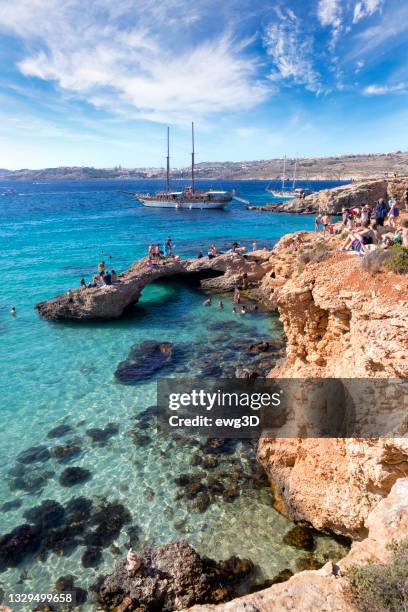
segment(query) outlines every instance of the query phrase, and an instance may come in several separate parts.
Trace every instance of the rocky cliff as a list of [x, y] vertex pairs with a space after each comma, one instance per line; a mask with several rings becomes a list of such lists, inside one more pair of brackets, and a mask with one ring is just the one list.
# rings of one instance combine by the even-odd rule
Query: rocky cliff
[[305, 415], [305, 399], [293, 399], [294, 418], [299, 420], [299, 436], [292, 439], [261, 439], [258, 451], [259, 459], [269, 475], [274, 489], [277, 507], [293, 519], [308, 522], [318, 528], [357, 538], [365, 535], [364, 521], [368, 513], [389, 491], [395, 480], [405, 474], [408, 468], [408, 441], [394, 437], [406, 433], [406, 407], [400, 397], [386, 396], [386, 378], [404, 378], [408, 371], [408, 277], [387, 272], [371, 275], [363, 270], [358, 255], [335, 252], [336, 238], [324, 242], [315, 234], [304, 232], [284, 237], [276, 246], [267, 263], [268, 270], [261, 283], [262, 298], [278, 308], [287, 338], [286, 359], [270, 373], [270, 377], [301, 378], [385, 379], [371, 392], [364, 397], [364, 385], [360, 390], [359, 407], [361, 420], [366, 425], [375, 424], [373, 436], [379, 432], [389, 433], [391, 439], [316, 439]]
[[[274, 585], [266, 590], [216, 606], [212, 605], [196, 606], [189, 608], [190, 612], [277, 612], [283, 610], [303, 611], [304, 610], [328, 612], [351, 612], [355, 609], [348, 596], [348, 581], [343, 575], [334, 576], [331, 561], [319, 570], [300, 572], [284, 583]], [[392, 541], [398, 542], [405, 538], [408, 532], [408, 478], [401, 478], [394, 485], [387, 498], [379, 502], [368, 515], [365, 522], [368, 534], [364, 541], [354, 543], [348, 555], [337, 564], [342, 575], [351, 565], [364, 565], [368, 563], [387, 563], [390, 557], [388, 546]]]

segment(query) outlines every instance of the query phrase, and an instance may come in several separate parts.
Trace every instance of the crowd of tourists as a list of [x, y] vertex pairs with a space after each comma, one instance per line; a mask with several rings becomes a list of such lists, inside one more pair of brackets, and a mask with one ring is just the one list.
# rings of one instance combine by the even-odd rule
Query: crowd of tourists
[[393, 245], [398, 244], [408, 248], [408, 219], [400, 219], [400, 207], [395, 198], [391, 197], [387, 201], [381, 198], [373, 205], [368, 204], [351, 208], [344, 207], [342, 211], [342, 223], [334, 223], [329, 214], [318, 215], [315, 220], [315, 231], [322, 231], [324, 237], [339, 234], [347, 234], [339, 250], [358, 252], [362, 254], [377, 248], [388, 248]]

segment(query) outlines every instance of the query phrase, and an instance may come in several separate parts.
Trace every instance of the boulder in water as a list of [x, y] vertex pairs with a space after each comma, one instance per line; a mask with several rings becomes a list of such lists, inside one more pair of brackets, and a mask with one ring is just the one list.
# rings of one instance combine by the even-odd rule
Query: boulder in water
[[24, 464], [28, 464], [38, 462], [42, 462], [48, 460], [50, 456], [50, 453], [48, 449], [45, 445], [34, 446], [29, 448], [22, 452], [17, 456], [17, 461]]
[[52, 439], [53, 438], [57, 438], [62, 437], [72, 432], [72, 427], [66, 424], [62, 424], [55, 427], [48, 432], [47, 437]]
[[65, 487], [70, 487], [77, 484], [83, 483], [91, 478], [91, 473], [88, 469], [79, 467], [67, 467], [61, 474], [59, 480], [60, 484]]
[[98, 590], [98, 601], [107, 610], [126, 608], [119, 606], [127, 604], [129, 610], [142, 609], [146, 612], [156, 611], [167, 612], [188, 608], [196, 604], [215, 603], [231, 598], [234, 594], [233, 586], [248, 577], [253, 570], [253, 564], [249, 561], [236, 558], [219, 563], [201, 556], [185, 541], [176, 541], [144, 552], [140, 557], [141, 565], [137, 572], [127, 572], [127, 559], [121, 559], [117, 564], [114, 572], [103, 581]]
[[40, 527], [33, 525], [23, 524], [18, 526], [10, 532], [0, 537], [0, 571], [4, 571], [7, 567], [16, 567], [28, 554], [32, 554], [38, 550], [40, 543]]
[[115, 372], [115, 377], [121, 384], [131, 384], [151, 377], [158, 371], [170, 365], [174, 359], [174, 347], [172, 343], [167, 342], [145, 341], [138, 345], [134, 345], [129, 354], [128, 359], [120, 363]]
[[42, 531], [47, 531], [60, 525], [63, 521], [65, 513], [64, 507], [59, 503], [53, 500], [45, 500], [39, 505], [25, 511], [23, 515], [27, 520], [41, 528]]

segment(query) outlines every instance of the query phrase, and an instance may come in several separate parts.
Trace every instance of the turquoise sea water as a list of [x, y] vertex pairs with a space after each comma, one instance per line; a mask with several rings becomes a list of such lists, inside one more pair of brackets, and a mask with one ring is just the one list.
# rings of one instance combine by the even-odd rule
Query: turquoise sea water
[[[272, 509], [269, 488], [243, 490], [230, 504], [219, 498], [204, 512], [192, 512], [187, 500], [176, 500], [178, 490], [173, 479], [180, 473], [198, 472], [190, 460], [195, 450], [153, 433], [143, 445], [130, 436], [136, 414], [155, 403], [155, 378], [129, 387], [115, 382], [114, 372], [118, 363], [127, 357], [131, 346], [147, 339], [191, 344], [200, 350], [213, 334], [207, 326], [213, 322], [235, 320], [229, 299], [223, 312], [203, 308], [201, 291], [175, 282], [147, 287], [131, 315], [119, 321], [82, 324], [50, 324], [39, 319], [34, 309], [34, 303], [77, 286], [82, 275], [89, 279], [102, 259], [117, 271], [125, 269], [133, 260], [145, 254], [149, 242], [161, 242], [171, 234], [178, 255], [193, 256], [214, 242], [223, 249], [235, 240], [250, 247], [253, 241], [270, 247], [283, 234], [301, 229], [312, 229], [312, 217], [247, 211], [244, 205], [235, 201], [227, 211], [181, 211], [144, 208], [117, 189], [153, 191], [158, 185], [144, 180], [120, 183], [115, 181], [43, 182], [0, 183], [0, 193], [12, 187], [17, 193], [0, 197], [0, 266], [2, 279], [0, 297], [0, 380], [2, 417], [0, 424], [0, 505], [14, 499], [20, 506], [1, 513], [1, 534], [24, 522], [23, 512], [49, 498], [65, 504], [71, 497], [85, 496], [98, 505], [102, 499], [121, 502], [132, 513], [132, 522], [122, 529], [113, 546], [104, 548], [102, 561], [96, 568], [84, 568], [80, 561], [85, 548], [81, 543], [63, 557], [51, 552], [44, 561], [28, 555], [19, 566], [0, 574], [2, 588], [22, 591], [52, 589], [57, 577], [72, 572], [77, 578], [77, 583], [86, 588], [101, 574], [110, 570], [118, 554], [125, 554], [129, 539], [127, 528], [138, 526], [140, 548], [160, 544], [184, 536], [201, 552], [218, 559], [234, 554], [251, 558], [258, 566], [259, 579], [270, 578], [285, 567], [293, 569], [305, 553], [282, 543], [282, 536], [292, 525]], [[48, 448], [73, 440], [81, 449], [78, 456], [61, 465], [53, 458], [26, 466], [22, 484], [16, 477], [16, 456], [26, 448], [44, 443]], [[259, 313], [239, 319], [240, 328], [229, 333], [243, 339], [265, 339], [282, 336], [279, 321], [271, 314]], [[238, 195], [260, 205], [271, 200], [264, 181], [225, 183], [212, 181], [210, 186], [236, 188]], [[59, 477], [63, 469], [72, 465], [90, 469], [93, 478], [83, 484], [68, 488], [60, 486]], [[232, 461], [250, 471], [255, 453], [244, 444], [238, 444], [230, 458], [221, 458], [227, 471]], [[111, 421], [117, 423], [120, 431], [101, 446], [92, 442], [85, 430], [104, 426]], [[47, 431], [59, 424], [71, 425], [73, 432], [61, 439], [47, 439]], [[339, 545], [323, 535], [317, 539], [318, 554], [328, 554]], [[16, 318], [8, 312], [13, 304], [18, 309]]]

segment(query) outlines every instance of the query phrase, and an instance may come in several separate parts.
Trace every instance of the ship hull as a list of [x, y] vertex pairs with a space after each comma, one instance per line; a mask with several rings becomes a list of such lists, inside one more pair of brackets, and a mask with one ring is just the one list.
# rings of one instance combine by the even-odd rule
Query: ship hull
[[202, 202], [198, 201], [185, 202], [169, 201], [156, 200], [152, 199], [146, 200], [139, 197], [139, 199], [143, 205], [147, 207], [162, 208], [168, 208], [188, 210], [197, 209], [203, 210], [222, 209], [228, 205], [229, 201], [220, 202], [216, 202], [206, 201]]
[[272, 195], [277, 198], [286, 199], [293, 199], [298, 196], [295, 194], [288, 192], [287, 193], [283, 192], [274, 191], [272, 190], [268, 190], [268, 192]]

